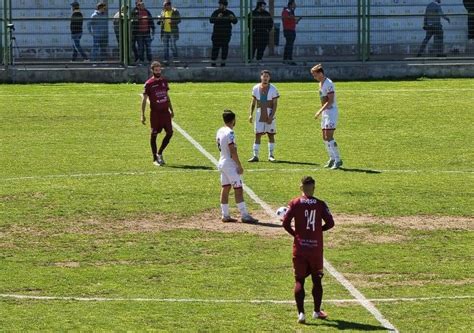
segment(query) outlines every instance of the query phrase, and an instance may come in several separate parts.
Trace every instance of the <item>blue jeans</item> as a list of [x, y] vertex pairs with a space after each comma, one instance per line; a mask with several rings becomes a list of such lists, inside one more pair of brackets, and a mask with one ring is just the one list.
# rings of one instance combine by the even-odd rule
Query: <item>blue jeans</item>
[[92, 53], [91, 55], [92, 61], [102, 61], [106, 60], [106, 55], [107, 55], [106, 51], [107, 43], [107, 36], [93, 36], [93, 44]]
[[138, 60], [144, 62], [144, 58], [145, 52], [146, 50], [146, 55], [148, 62], [152, 62], [151, 43], [152, 40], [150, 36], [137, 36], [136, 38], [138, 46]]
[[167, 62], [169, 59], [169, 52], [170, 44], [173, 53], [173, 57], [176, 58], [178, 57], [178, 52], [176, 44], [177, 39], [175, 35], [171, 33], [163, 32], [162, 39], [164, 46], [164, 58]]
[[78, 54], [82, 54], [81, 55], [84, 60], [88, 59], [86, 54], [83, 50], [80, 44], [80, 42], [82, 35], [81, 33], [77, 34], [73, 34], [72, 33], [71, 38], [73, 42], [73, 50], [72, 59], [74, 62], [77, 58]]

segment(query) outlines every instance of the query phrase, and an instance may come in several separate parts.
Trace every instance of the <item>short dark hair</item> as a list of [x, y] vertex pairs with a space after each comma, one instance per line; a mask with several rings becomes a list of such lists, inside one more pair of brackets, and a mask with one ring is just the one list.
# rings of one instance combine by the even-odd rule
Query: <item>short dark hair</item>
[[151, 68], [152, 72], [154, 68], [157, 67], [161, 67], [161, 63], [158, 61], [153, 61], [150, 66], [150, 70]]
[[288, 7], [295, 3], [295, 0], [289, 0], [287, 5]]
[[301, 180], [301, 184], [304, 185], [313, 185], [315, 184], [315, 180], [310, 176], [304, 176]]
[[232, 122], [234, 119], [235, 121], [236, 116], [234, 112], [228, 109], [224, 110], [222, 115], [223, 119], [223, 120], [226, 124]]
[[104, 8], [106, 7], [106, 3], [102, 2], [99, 2], [96, 7], [97, 9]]
[[315, 66], [311, 68], [311, 72], [322, 72], [320, 73], [324, 74], [324, 70], [322, 64], [319, 64], [315, 65]]
[[271, 76], [271, 72], [268, 70], [262, 70], [260, 74], [260, 75], [267, 74]]

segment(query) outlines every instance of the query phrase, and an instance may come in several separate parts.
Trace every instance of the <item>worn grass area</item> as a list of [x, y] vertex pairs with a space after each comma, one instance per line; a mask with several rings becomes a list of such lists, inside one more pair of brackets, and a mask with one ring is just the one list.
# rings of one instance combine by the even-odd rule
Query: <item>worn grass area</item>
[[[292, 300], [291, 238], [247, 196], [248, 205], [265, 224], [255, 226], [238, 224], [224, 225], [218, 222], [219, 179], [213, 165], [177, 132], [165, 155], [169, 166], [159, 169], [152, 165], [148, 145], [148, 128], [139, 123], [139, 85], [64, 84], [60, 85], [0, 86], [0, 142], [0, 294], [134, 298], [176, 298], [217, 300]], [[312, 120], [317, 101], [314, 84], [276, 83], [282, 96], [278, 116], [277, 163], [244, 164], [246, 183], [265, 201], [276, 208], [298, 194], [298, 181], [304, 173], [316, 176], [319, 196], [328, 202], [336, 218], [336, 228], [326, 235], [326, 258], [368, 298], [433, 297], [474, 296], [472, 265], [474, 158], [470, 142], [474, 140], [472, 104], [474, 100], [473, 80], [423, 80], [402, 82], [358, 82], [336, 83], [340, 108], [340, 125], [336, 135], [346, 168], [337, 172], [320, 169], [326, 158], [317, 123]], [[296, 327], [294, 306], [290, 304], [151, 302], [91, 302], [0, 299], [0, 327], [9, 330], [62, 330], [66, 329], [107, 330], [179, 329], [184, 330], [284, 330], [384, 330], [363, 307], [353, 303], [325, 303], [331, 321], [309, 321], [309, 327]], [[237, 138], [242, 160], [251, 156], [252, 126], [246, 122], [251, 84], [172, 84], [170, 93], [176, 110], [176, 122], [216, 157], [214, 138], [222, 109], [230, 108], [238, 113]], [[410, 302], [374, 302], [387, 319], [402, 331], [467, 331], [470, 327], [473, 298], [442, 300], [421, 300]], [[325, 274], [325, 299], [352, 299], [348, 292], [329, 275]], [[307, 311], [312, 309], [308, 298]]]

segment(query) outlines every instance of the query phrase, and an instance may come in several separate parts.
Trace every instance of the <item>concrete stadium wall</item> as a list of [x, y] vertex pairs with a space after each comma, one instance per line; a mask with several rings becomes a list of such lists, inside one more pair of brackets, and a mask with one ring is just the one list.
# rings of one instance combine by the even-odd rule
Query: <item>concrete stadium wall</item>
[[[444, 78], [453, 77], [474, 78], [474, 62], [452, 62], [446, 60], [435, 62], [368, 62], [324, 63], [327, 75], [335, 80], [400, 79], [425, 77], [432, 78]], [[0, 83], [24, 83], [84, 82], [105, 83], [123, 83], [130, 82], [142, 84], [151, 75], [146, 67], [112, 68], [31, 68], [19, 66], [0, 70]], [[179, 68], [173, 67], [165, 68], [163, 73], [171, 82], [253, 82], [258, 81], [260, 71], [265, 68], [271, 70], [273, 81], [312, 81], [309, 71], [312, 64], [297, 66], [281, 66], [276, 64], [265, 66], [241, 66], [220, 68], [204, 67]]]

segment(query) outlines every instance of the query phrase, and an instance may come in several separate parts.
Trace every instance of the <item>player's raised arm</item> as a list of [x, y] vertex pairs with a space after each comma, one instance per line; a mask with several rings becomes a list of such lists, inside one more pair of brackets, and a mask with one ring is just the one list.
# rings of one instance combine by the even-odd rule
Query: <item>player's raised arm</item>
[[146, 107], [148, 99], [148, 95], [145, 93], [142, 94], [141, 112], [141, 121], [145, 126], [146, 119], [145, 115]]
[[253, 121], [253, 115], [257, 102], [257, 100], [255, 96], [252, 96], [252, 101], [251, 101], [249, 117], [249, 122], [252, 123]]

